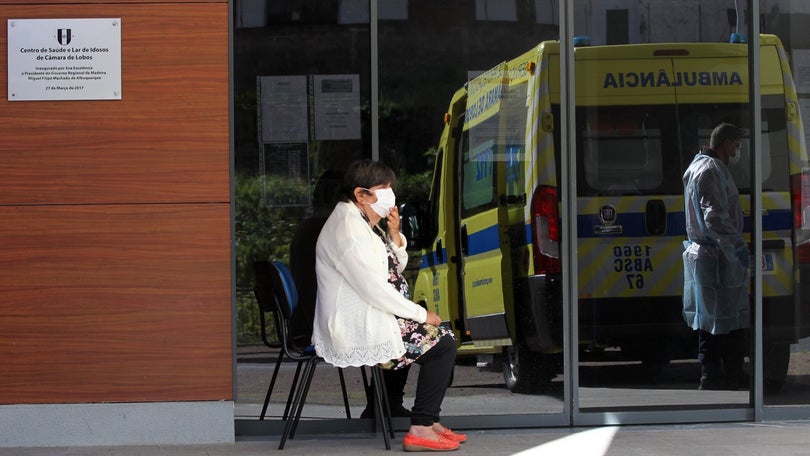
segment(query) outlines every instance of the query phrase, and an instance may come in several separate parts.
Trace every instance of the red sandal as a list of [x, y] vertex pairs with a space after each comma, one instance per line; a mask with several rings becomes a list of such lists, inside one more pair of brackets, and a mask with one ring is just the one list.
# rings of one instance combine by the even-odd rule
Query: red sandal
[[408, 432], [403, 439], [403, 450], [407, 452], [440, 451], [450, 451], [457, 450], [460, 446], [459, 442], [449, 439], [440, 433], [437, 440], [426, 439], [415, 436]]

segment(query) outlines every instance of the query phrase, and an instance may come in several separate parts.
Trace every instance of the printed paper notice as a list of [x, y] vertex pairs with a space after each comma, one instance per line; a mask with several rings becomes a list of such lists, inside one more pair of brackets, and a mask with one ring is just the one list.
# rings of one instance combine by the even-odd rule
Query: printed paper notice
[[8, 101], [39, 100], [121, 100], [121, 18], [95, 19], [8, 19]]
[[313, 80], [314, 102], [314, 128], [316, 140], [349, 140], [361, 138], [360, 119], [360, 108], [359, 75], [316, 75]]
[[260, 102], [260, 112], [261, 120], [259, 124], [261, 129], [261, 138], [264, 143], [276, 143], [307, 142], [308, 131], [307, 126], [307, 77], [303, 76], [259, 76]]

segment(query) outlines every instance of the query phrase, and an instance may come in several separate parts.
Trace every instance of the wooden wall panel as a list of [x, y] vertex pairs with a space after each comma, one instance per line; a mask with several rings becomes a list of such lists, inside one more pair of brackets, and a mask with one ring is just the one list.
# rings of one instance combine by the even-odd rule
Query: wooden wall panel
[[[112, 0], [14, 2], [0, 0], [0, 19], [121, 17], [122, 24], [122, 101], [0, 101], [0, 239], [0, 404], [231, 400], [233, 393], [229, 99], [228, 2], [176, 0], [171, 2]], [[0, 60], [7, 69], [7, 34], [0, 34]], [[0, 71], [0, 86], [7, 86], [7, 71]]]
[[[84, 101], [0, 101], [0, 169], [4, 169], [4, 178], [0, 182], [0, 204], [41, 204], [223, 202], [229, 201], [228, 3], [128, 4], [105, 4], [39, 5], [0, 6], [0, 20], [33, 18], [120, 17], [122, 24], [122, 100]], [[0, 63], [7, 68], [7, 36], [0, 33]], [[7, 71], [1, 71], [0, 86], [7, 87]]]
[[229, 208], [227, 204], [166, 205], [0, 207], [0, 239], [4, 239], [0, 256], [0, 316], [0, 403], [124, 402], [231, 399], [232, 391], [231, 295], [229, 237]]

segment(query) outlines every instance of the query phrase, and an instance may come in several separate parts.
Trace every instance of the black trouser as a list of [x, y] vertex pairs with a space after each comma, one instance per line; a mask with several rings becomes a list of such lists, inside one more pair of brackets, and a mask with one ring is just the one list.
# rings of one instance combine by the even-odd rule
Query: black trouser
[[457, 348], [455, 339], [449, 336], [444, 336], [432, 347], [414, 361], [420, 365], [420, 368], [414, 404], [411, 413], [411, 425], [429, 426], [439, 421], [439, 416], [441, 405], [450, 382], [455, 361]]
[[715, 334], [702, 330], [698, 330], [699, 348], [698, 358], [701, 364], [703, 378], [736, 377], [742, 375], [745, 351], [746, 329], [738, 329], [725, 334]]

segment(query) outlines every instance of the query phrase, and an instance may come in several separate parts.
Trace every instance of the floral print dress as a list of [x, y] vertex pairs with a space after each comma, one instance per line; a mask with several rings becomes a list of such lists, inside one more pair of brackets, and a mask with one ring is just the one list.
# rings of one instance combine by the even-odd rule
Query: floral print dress
[[[395, 370], [403, 368], [414, 362], [423, 354], [439, 342], [442, 337], [448, 337], [455, 338], [454, 334], [445, 327], [419, 323], [409, 319], [398, 317], [397, 318], [406, 352], [402, 357], [381, 364], [382, 368]], [[378, 234], [385, 245], [388, 253], [389, 281], [404, 297], [410, 299], [410, 293], [408, 284], [404, 276], [399, 271], [399, 264], [396, 254], [391, 248], [384, 231], [378, 226], [374, 226], [374, 232]]]

